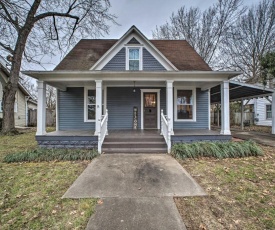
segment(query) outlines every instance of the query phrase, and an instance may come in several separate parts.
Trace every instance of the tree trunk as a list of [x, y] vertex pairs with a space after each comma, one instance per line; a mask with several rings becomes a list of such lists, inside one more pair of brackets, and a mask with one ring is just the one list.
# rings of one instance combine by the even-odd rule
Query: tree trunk
[[15, 95], [18, 89], [19, 77], [20, 70], [21, 66], [21, 63], [27, 40], [30, 33], [34, 25], [35, 21], [34, 16], [40, 4], [41, 0], [35, 0], [32, 5], [25, 22], [24, 26], [18, 30], [18, 36], [16, 44], [13, 55], [12, 64], [10, 74], [7, 85], [4, 87], [3, 98], [3, 110], [2, 133], [4, 134], [15, 133], [14, 110]]
[[14, 113], [14, 109], [15, 95], [18, 88], [17, 86], [15, 87], [13, 87], [11, 82], [9, 81], [4, 88], [3, 95], [3, 114], [2, 129], [2, 133], [5, 134], [12, 133], [16, 133], [15, 126]]

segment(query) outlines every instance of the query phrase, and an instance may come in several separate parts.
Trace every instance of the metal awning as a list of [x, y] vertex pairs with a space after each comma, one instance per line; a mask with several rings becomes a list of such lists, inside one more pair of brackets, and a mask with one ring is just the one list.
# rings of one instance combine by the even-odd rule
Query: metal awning
[[[229, 81], [229, 91], [230, 101], [237, 101], [243, 99], [249, 99], [261, 97], [271, 96], [274, 91], [273, 89], [263, 87], [245, 83], [236, 82], [237, 81], [232, 81]], [[218, 85], [212, 88], [211, 89], [211, 103], [220, 103], [221, 99], [221, 89], [220, 85]]]

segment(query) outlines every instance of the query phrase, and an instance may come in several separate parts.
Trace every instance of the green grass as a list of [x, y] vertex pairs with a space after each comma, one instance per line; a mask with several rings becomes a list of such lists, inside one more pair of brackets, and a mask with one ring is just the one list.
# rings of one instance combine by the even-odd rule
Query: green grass
[[220, 159], [212, 158], [200, 158], [196, 160], [190, 159], [178, 160], [183, 166], [195, 179], [206, 192], [209, 195], [205, 197], [192, 197], [176, 198], [175, 200], [185, 223], [188, 229], [201, 229], [203, 225], [205, 229], [250, 229], [254, 230], [261, 229], [275, 229], [275, 188], [274, 184], [275, 172], [274, 163], [275, 165], [275, 151], [274, 147], [262, 146], [263, 155], [259, 157], [231, 158]]
[[[90, 161], [66, 161], [60, 162], [56, 161], [45, 162], [13, 163], [8, 164], [3, 162], [3, 159], [13, 156], [21, 156], [17, 153], [31, 153], [34, 155], [43, 152], [48, 156], [54, 153], [60, 157], [62, 150], [57, 150], [51, 151], [38, 149], [35, 139], [35, 131], [31, 130], [22, 134], [13, 136], [0, 136], [0, 217], [0, 229], [81, 229], [85, 229], [88, 221], [94, 210], [97, 200], [95, 199], [61, 199], [62, 196], [86, 167]], [[87, 155], [80, 152], [83, 158]], [[72, 154], [71, 157], [67, 156], [72, 159]]]
[[31, 162], [52, 161], [68, 161], [87, 160], [91, 160], [97, 156], [99, 156], [98, 155], [97, 151], [93, 150], [68, 149], [45, 149], [39, 148], [34, 150], [16, 153], [12, 153], [5, 156], [3, 161], [7, 163], [20, 162]]
[[254, 156], [260, 156], [263, 154], [262, 150], [255, 142], [251, 141], [235, 142], [231, 141], [229, 142], [199, 142], [189, 143], [182, 143], [173, 145], [172, 150], [172, 155], [176, 158], [182, 159], [187, 158], [212, 157], [221, 159], [224, 158], [234, 158]]

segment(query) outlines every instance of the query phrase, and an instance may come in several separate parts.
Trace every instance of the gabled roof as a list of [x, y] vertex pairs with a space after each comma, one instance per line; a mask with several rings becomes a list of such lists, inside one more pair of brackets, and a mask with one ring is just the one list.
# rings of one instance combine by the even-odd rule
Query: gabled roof
[[[3, 77], [3, 80], [6, 81], [7, 81], [7, 80], [10, 75], [10, 71], [7, 66], [8, 66], [8, 64], [2, 56], [0, 56], [0, 71], [1, 69], [4, 73], [6, 77], [5, 77], [1, 74], [0, 73], [0, 77]], [[32, 96], [28, 90], [19, 82], [18, 85], [18, 87], [22, 92], [25, 96], [29, 96], [32, 100], [34, 104], [38, 104], [37, 103], [32, 97]], [[1, 84], [1, 80], [0, 82]]]
[[82, 71], [89, 70], [103, 58], [107, 54], [124, 38], [133, 32], [135, 32], [141, 36], [148, 41], [149, 45], [158, 52], [179, 71], [211, 71], [211, 69], [198, 54], [189, 44], [186, 40], [149, 40], [134, 26], [120, 39], [82, 39], [66, 56], [56, 67], [55, 70], [78, 70]]

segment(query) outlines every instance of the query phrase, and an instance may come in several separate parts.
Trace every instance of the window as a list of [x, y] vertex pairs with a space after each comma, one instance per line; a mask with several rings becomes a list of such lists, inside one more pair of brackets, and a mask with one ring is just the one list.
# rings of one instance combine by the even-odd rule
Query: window
[[96, 90], [88, 89], [87, 92], [88, 96], [87, 94], [87, 115], [86, 113], [87, 117], [87, 120], [95, 120], [96, 108]]
[[178, 121], [184, 120], [185, 121], [193, 121], [197, 120], [195, 118], [195, 89], [188, 90], [186, 89], [175, 89], [175, 120]]
[[272, 119], [272, 105], [266, 105], [266, 119]]
[[[84, 121], [87, 122], [94, 122], [96, 118], [96, 91], [95, 89], [91, 89], [85, 88], [84, 93], [85, 91], [84, 102]], [[104, 114], [104, 91], [102, 91], [102, 114]]]
[[126, 70], [136, 71], [141, 70], [142, 70], [142, 61], [141, 63], [142, 49], [139, 47], [128, 47], [127, 56], [126, 60], [127, 60], [126, 66]]
[[0, 112], [2, 112], [2, 101], [0, 101]]

